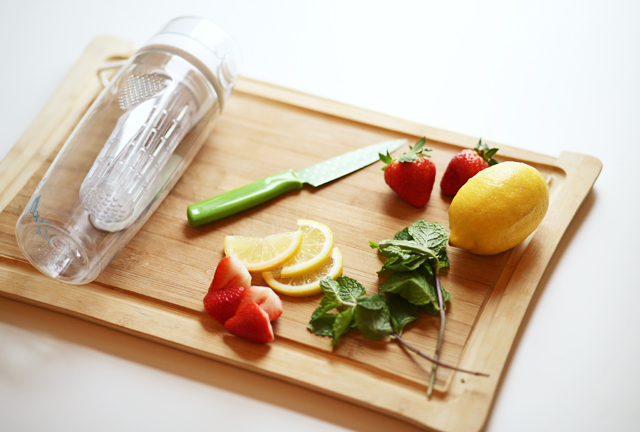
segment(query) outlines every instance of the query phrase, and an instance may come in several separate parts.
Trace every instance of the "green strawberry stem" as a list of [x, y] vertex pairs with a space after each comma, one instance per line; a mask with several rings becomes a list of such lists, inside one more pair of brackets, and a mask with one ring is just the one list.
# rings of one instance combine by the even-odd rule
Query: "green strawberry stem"
[[473, 149], [490, 167], [499, 163], [493, 156], [498, 152], [499, 148], [490, 148], [487, 144], [482, 142], [482, 138], [480, 138], [478, 143]]
[[405, 153], [396, 159], [390, 156], [388, 150], [386, 154], [379, 153], [379, 157], [381, 161], [385, 163], [385, 166], [382, 168], [383, 172], [386, 168], [386, 166], [396, 161], [399, 162], [413, 162], [417, 161], [419, 157], [429, 157], [431, 156], [423, 152], [428, 151], [432, 150], [424, 147], [426, 141], [426, 137], [422, 137], [414, 146], [409, 146], [410, 152]]

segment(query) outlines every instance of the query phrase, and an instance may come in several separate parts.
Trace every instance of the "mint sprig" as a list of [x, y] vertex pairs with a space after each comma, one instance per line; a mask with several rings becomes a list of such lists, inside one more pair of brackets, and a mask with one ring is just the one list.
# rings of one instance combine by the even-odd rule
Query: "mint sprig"
[[[324, 294], [317, 309], [313, 313], [307, 329], [319, 335], [332, 337], [332, 346], [336, 345], [344, 334], [355, 328], [368, 339], [377, 341], [389, 336], [410, 350], [432, 362], [432, 371], [427, 393], [430, 397], [435, 381], [437, 365], [476, 375], [486, 375], [476, 372], [472, 372], [441, 363], [439, 357], [444, 333], [446, 303], [451, 300], [451, 295], [443, 288], [438, 275], [440, 269], [449, 267], [450, 263], [446, 251], [448, 236], [443, 226], [437, 223], [428, 223], [421, 219], [410, 226], [395, 234], [394, 238], [377, 243], [370, 241], [370, 246], [388, 258], [378, 273], [389, 277], [379, 285], [379, 293], [368, 296], [364, 287], [354, 279], [342, 276], [334, 280], [326, 276], [319, 282]], [[434, 356], [429, 356], [410, 345], [401, 335], [405, 327], [418, 319], [420, 307], [429, 314], [440, 315], [440, 327], [438, 340]]]

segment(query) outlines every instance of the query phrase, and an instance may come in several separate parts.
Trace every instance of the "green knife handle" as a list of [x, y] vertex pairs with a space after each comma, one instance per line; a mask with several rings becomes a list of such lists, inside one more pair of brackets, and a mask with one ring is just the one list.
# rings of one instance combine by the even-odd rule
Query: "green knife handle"
[[289, 191], [302, 189], [303, 184], [292, 170], [287, 170], [213, 197], [191, 205], [187, 208], [187, 214], [190, 225], [195, 227], [218, 220], [261, 204]]

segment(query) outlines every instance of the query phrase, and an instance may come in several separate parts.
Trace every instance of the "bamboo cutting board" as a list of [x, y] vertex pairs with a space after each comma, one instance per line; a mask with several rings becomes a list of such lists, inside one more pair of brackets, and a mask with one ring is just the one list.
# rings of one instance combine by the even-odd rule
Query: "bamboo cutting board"
[[[322, 392], [399, 418], [416, 425], [444, 431], [478, 431], [485, 423], [509, 352], [530, 300], [566, 228], [603, 168], [599, 159], [565, 151], [557, 159], [497, 143], [499, 160], [520, 160], [536, 167], [550, 183], [550, 211], [536, 232], [518, 247], [499, 255], [482, 257], [449, 247], [451, 268], [444, 272], [443, 283], [452, 294], [441, 360], [468, 369], [490, 373], [489, 379], [439, 368], [433, 398], [425, 398], [431, 365], [405, 351], [392, 341], [371, 342], [352, 332], [333, 350], [328, 339], [307, 332], [306, 325], [321, 297], [298, 299], [283, 297], [284, 315], [273, 324], [277, 340], [264, 347], [233, 337], [203, 312], [202, 301], [222, 252], [225, 235], [261, 236], [295, 230], [297, 218], [313, 219], [329, 225], [344, 258], [344, 275], [358, 279], [370, 293], [376, 293], [381, 259], [367, 242], [384, 240], [420, 218], [448, 226], [447, 210], [451, 200], [439, 194], [438, 183], [450, 158], [462, 148], [474, 146], [478, 139], [394, 118], [243, 78], [218, 123], [189, 169], [148, 222], [96, 281], [84, 286], [65, 285], [41, 275], [24, 259], [15, 241], [15, 225], [30, 196], [76, 124], [102, 88], [95, 71], [107, 61], [128, 56], [134, 51], [130, 42], [102, 36], [92, 42], [30, 128], [0, 165], [0, 294], [57, 311]], [[412, 144], [425, 135], [439, 174], [430, 203], [423, 210], [408, 206], [384, 184], [380, 162], [319, 188], [304, 188], [245, 212], [197, 229], [187, 225], [187, 205], [289, 168], [297, 170], [345, 152], [383, 140], [406, 138]], [[434, 352], [439, 322], [437, 317], [424, 316], [405, 331], [406, 339], [427, 353]], [[252, 283], [264, 284], [258, 275]]]

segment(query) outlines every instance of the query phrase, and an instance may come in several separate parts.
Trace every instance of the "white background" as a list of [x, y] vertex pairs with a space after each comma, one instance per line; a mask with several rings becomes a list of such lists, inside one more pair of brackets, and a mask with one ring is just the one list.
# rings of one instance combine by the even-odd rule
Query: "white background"
[[[554, 156], [567, 149], [601, 158], [605, 169], [565, 235], [539, 287], [508, 364], [486, 430], [491, 431], [640, 431], [640, 274], [638, 270], [640, 121], [640, 2], [631, 0], [581, 1], [317, 1], [160, 1], [0, 0], [0, 158], [4, 156], [32, 122], [92, 38], [107, 33], [142, 44], [174, 16], [198, 15], [212, 19], [234, 35], [244, 54], [244, 75], [372, 110]], [[402, 422], [302, 389], [178, 351], [56, 313], [0, 298], [0, 431], [151, 431], [253, 429], [268, 431], [416, 431]]]

